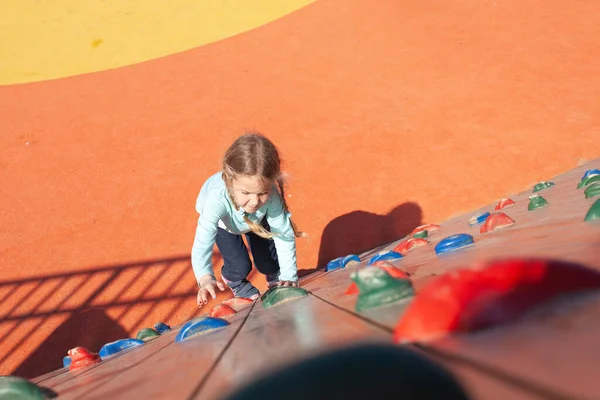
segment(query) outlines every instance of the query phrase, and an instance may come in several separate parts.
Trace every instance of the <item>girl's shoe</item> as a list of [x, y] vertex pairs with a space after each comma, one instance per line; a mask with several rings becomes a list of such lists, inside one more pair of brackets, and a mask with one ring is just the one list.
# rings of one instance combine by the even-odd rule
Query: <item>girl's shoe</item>
[[232, 282], [234, 281], [229, 281], [222, 277], [222, 279], [227, 285], [233, 293], [234, 297], [243, 298], [247, 298], [252, 300], [256, 300], [260, 297], [260, 293], [257, 288], [252, 285], [248, 280], [244, 279], [240, 281]]

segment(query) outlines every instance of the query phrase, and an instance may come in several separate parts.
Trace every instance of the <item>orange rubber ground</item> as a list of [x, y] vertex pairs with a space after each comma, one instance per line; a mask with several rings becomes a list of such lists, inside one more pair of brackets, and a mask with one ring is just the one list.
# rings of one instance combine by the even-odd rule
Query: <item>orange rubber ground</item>
[[[283, 153], [290, 180], [288, 201], [297, 224], [310, 236], [297, 242], [300, 268], [310, 270], [339, 255], [366, 250], [400, 238], [421, 223], [442, 221], [548, 179], [600, 154], [600, 75], [598, 69], [600, 14], [593, 2], [560, 0], [507, 2], [499, 0], [453, 2], [322, 0], [252, 31], [178, 54], [122, 68], [49, 81], [0, 87], [0, 227], [0, 302], [0, 373], [35, 376], [60, 367], [68, 349], [79, 344], [96, 351], [106, 342], [130, 335], [161, 320], [173, 325], [209, 311], [195, 306], [195, 283], [188, 260], [196, 223], [195, 200], [203, 180], [218, 169], [222, 152], [245, 129], [257, 129], [273, 139]], [[264, 289], [263, 277], [252, 275], [253, 281]]]

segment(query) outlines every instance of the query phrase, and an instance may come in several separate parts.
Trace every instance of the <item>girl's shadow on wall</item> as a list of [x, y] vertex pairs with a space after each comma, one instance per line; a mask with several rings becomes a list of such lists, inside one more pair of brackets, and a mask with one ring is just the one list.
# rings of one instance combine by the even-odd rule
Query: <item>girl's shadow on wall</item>
[[421, 225], [422, 210], [416, 203], [408, 202], [397, 206], [384, 216], [364, 211], [354, 211], [340, 216], [332, 220], [325, 228], [323, 232], [319, 251], [318, 268], [324, 268], [331, 259], [350, 254], [359, 254], [402, 238], [408, 234], [416, 227]]

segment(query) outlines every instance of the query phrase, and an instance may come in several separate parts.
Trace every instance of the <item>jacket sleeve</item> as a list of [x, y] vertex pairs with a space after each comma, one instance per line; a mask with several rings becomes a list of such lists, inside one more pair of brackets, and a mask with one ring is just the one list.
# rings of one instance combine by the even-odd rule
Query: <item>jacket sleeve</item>
[[290, 219], [291, 214], [285, 211], [283, 205], [279, 192], [273, 188], [269, 201], [269, 206], [267, 210], [267, 221], [271, 229], [271, 232], [275, 234], [273, 239], [277, 252], [280, 268], [280, 275], [279, 279], [285, 281], [297, 281], [296, 243]]
[[202, 208], [202, 212], [199, 217], [192, 249], [191, 254], [191, 262], [194, 274], [197, 282], [201, 276], [208, 274], [214, 275], [212, 263], [212, 254], [215, 242], [218, 225], [219, 221], [226, 211], [225, 206], [216, 198], [208, 198]]

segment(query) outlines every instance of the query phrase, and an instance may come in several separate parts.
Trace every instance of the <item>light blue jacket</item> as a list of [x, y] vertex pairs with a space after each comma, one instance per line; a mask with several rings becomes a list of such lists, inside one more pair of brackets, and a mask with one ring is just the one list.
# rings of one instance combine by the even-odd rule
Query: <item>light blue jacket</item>
[[[231, 233], [240, 235], [251, 231], [243, 218], [245, 213], [243, 209], [236, 210], [229, 197], [220, 171], [209, 178], [201, 188], [196, 204], [196, 210], [200, 214], [191, 254], [192, 266], [197, 282], [201, 276], [208, 274], [214, 274], [212, 264], [212, 253], [218, 226]], [[274, 236], [274, 241], [280, 266], [280, 280], [291, 281], [297, 281], [296, 244], [290, 220], [291, 214], [284, 209], [280, 193], [274, 185], [266, 203], [253, 214], [246, 214], [250, 220], [259, 223], [266, 217], [268, 223]]]

